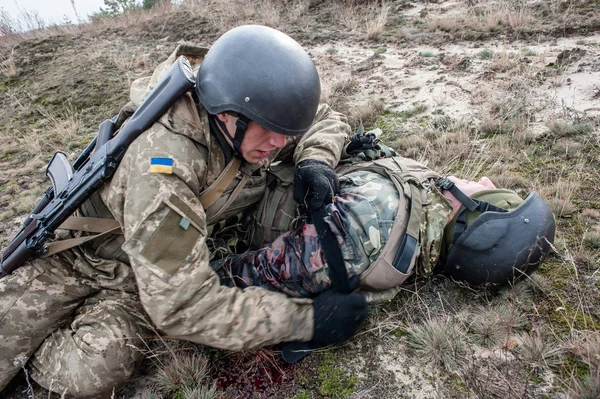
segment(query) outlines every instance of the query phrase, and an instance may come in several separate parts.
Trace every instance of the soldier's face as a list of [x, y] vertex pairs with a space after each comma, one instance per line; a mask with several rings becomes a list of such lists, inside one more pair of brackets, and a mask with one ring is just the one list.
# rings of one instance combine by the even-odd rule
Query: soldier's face
[[[258, 163], [270, 155], [272, 151], [282, 148], [285, 144], [286, 140], [285, 136], [275, 132], [266, 129], [254, 122], [250, 121], [244, 137], [241, 144], [240, 151], [245, 160], [251, 163]], [[227, 114], [219, 114], [218, 116], [226, 125], [229, 131], [229, 137], [235, 136], [237, 118]], [[228, 140], [231, 146], [231, 140]]]

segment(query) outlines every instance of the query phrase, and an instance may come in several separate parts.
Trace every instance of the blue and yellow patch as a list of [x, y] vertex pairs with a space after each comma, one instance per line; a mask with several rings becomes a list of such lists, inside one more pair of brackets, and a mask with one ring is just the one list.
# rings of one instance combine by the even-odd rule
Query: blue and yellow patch
[[173, 174], [173, 158], [151, 158], [150, 163], [150, 168], [149, 173], [154, 173]]

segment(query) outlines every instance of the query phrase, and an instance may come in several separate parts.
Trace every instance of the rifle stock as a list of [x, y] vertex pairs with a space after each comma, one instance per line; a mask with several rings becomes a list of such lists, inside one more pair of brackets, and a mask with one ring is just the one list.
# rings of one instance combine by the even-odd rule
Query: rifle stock
[[54, 193], [51, 186], [26, 221], [23, 228], [4, 251], [0, 260], [0, 277], [11, 273], [28, 260], [45, 253], [47, 240], [54, 237], [54, 231], [95, 191], [112, 177], [128, 147], [140, 134], [146, 130], [186, 92], [192, 88], [195, 82], [191, 66], [185, 57], [180, 57], [171, 67], [132, 116], [121, 128], [117, 135], [102, 145], [90, 156], [91, 152], [96, 146], [96, 139], [90, 144], [76, 162], [74, 175], [60, 192]]

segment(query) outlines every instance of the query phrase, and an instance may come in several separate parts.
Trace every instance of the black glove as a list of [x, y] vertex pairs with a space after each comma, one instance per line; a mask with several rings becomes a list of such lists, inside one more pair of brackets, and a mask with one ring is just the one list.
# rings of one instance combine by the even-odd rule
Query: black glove
[[326, 162], [312, 159], [305, 159], [297, 164], [294, 182], [294, 200], [300, 204], [306, 206], [309, 213], [319, 209], [332, 202], [334, 195], [339, 194], [339, 181], [336, 173]]
[[312, 340], [308, 342], [294, 342], [284, 345], [282, 354], [285, 361], [290, 363], [294, 363], [304, 357], [311, 350], [331, 345], [340, 344], [350, 338], [358, 329], [367, 316], [366, 300], [364, 295], [358, 293], [344, 294], [332, 290], [328, 290], [313, 298], [314, 324], [314, 331]]
[[328, 290], [313, 298], [314, 324], [314, 331], [312, 341], [319, 346], [323, 346], [339, 344], [347, 340], [354, 334], [365, 319], [367, 315], [366, 298], [360, 293], [343, 294], [332, 290]]

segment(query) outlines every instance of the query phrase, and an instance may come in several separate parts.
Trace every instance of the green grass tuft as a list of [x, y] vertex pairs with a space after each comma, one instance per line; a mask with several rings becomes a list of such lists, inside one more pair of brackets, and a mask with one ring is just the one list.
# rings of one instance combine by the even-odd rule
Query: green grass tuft
[[493, 52], [487, 49], [485, 49], [477, 54], [478, 57], [482, 59], [489, 59], [493, 58], [494, 54]]

